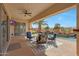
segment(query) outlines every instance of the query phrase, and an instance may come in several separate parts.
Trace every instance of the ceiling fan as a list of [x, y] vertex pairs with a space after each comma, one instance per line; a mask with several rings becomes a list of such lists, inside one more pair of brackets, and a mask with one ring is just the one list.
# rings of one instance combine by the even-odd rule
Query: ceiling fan
[[23, 9], [21, 14], [24, 14], [24, 16], [28, 16], [26, 15], [31, 16], [32, 13], [30, 11], [29, 13], [27, 9]]

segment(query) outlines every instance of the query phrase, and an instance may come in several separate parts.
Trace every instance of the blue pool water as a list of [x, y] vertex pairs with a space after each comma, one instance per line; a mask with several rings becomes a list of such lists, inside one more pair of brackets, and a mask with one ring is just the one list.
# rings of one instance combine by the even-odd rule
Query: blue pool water
[[58, 37], [56, 38], [68, 40], [72, 42], [76, 42], [76, 38], [72, 37], [67, 38], [63, 37]]

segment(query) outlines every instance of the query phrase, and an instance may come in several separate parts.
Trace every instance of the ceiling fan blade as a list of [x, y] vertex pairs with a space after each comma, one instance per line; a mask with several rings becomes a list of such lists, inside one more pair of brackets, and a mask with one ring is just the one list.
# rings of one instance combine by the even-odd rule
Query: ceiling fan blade
[[29, 14], [33, 14], [31, 13], [26, 13]]
[[24, 14], [24, 16], [31, 16], [31, 14]]
[[21, 9], [19, 10], [23, 12], [18, 14], [24, 14], [24, 16], [28, 16], [26, 15], [31, 16], [32, 13], [30, 11], [29, 13], [27, 9]]

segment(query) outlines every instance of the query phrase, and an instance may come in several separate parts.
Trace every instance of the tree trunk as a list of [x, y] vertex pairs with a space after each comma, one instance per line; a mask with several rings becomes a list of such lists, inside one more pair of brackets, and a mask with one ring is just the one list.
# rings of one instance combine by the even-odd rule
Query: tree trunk
[[39, 32], [41, 32], [41, 24], [39, 24]]

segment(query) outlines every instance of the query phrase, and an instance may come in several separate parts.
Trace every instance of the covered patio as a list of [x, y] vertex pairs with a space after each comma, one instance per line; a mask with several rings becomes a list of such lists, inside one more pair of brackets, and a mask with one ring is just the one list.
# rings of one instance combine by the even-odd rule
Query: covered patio
[[[48, 45], [47, 41], [46, 44], [43, 45], [43, 47], [38, 47], [37, 43], [35, 46], [33, 43], [34, 40], [38, 38], [36, 37], [35, 37], [32, 39], [33, 41], [28, 40], [27, 36], [26, 38], [26, 32], [32, 32], [32, 23], [36, 21], [37, 23], [40, 20], [52, 15], [55, 15], [66, 11], [71, 8], [77, 8], [78, 10], [79, 5], [74, 3], [33, 3], [35, 4], [31, 3], [25, 3], [27, 4], [23, 3], [24, 4], [18, 3], [20, 4], [14, 3], [16, 4], [10, 3], [11, 4], [6, 3], [1, 5], [5, 6], [4, 7], [8, 17], [8, 30], [9, 34], [8, 32], [9, 37], [7, 45], [6, 50], [2, 55], [9, 56], [74, 56], [79, 55], [78, 47], [79, 39], [78, 41], [79, 37], [78, 39], [79, 34], [77, 37], [77, 41], [76, 42], [71, 42], [67, 40], [65, 40], [61, 38], [55, 38], [58, 40], [56, 41], [58, 46], [57, 48], [50, 44]], [[14, 23], [10, 23], [10, 21], [14, 21]], [[77, 26], [79, 29], [79, 23], [76, 24], [78, 24]], [[28, 16], [27, 13], [28, 12], [29, 12]], [[78, 20], [79, 18], [76, 20], [79, 22]], [[20, 29], [21, 26], [21, 31]], [[27, 12], [25, 12], [26, 10]], [[40, 32], [40, 29], [39, 30]], [[76, 43], [77, 42], [77, 45]]]

